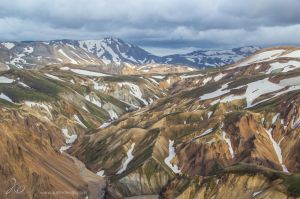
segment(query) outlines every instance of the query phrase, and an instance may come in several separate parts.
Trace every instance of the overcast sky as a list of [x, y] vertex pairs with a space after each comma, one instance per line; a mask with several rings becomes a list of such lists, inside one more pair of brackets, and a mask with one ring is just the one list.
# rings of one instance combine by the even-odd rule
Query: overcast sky
[[67, 38], [68, 39], [100, 39], [106, 36], [114, 36], [139, 45], [155, 48], [221, 48], [248, 45], [268, 46], [279, 45], [300, 45], [300, 0], [182, 0], [0, 0], [0, 40], [46, 40]]

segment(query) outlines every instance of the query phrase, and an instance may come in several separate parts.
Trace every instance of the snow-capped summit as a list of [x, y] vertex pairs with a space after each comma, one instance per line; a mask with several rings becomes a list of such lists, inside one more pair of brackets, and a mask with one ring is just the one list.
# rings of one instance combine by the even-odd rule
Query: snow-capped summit
[[260, 48], [252, 46], [249, 46], [245, 47], [235, 48], [228, 50], [197, 50], [190, 53], [185, 54], [181, 54], [171, 55], [163, 57], [164, 58], [164, 62], [170, 64], [179, 64], [192, 66], [197, 67], [214, 67], [232, 64], [250, 55], [256, 51], [260, 49]]
[[137, 65], [150, 63], [153, 60], [157, 60], [158, 57], [155, 56], [137, 46], [132, 44], [126, 43], [122, 40], [117, 38], [108, 37], [101, 40], [86, 40], [78, 41], [80, 47], [88, 52], [93, 54], [100, 58], [106, 63], [108, 64], [113, 63], [119, 64], [123, 62], [124, 63], [128, 63]]
[[162, 57], [154, 55], [136, 45], [125, 42], [119, 38], [107, 37], [101, 40], [67, 40], [69, 39], [46, 41], [5, 42], [0, 43], [0, 60], [6, 67], [29, 68], [38, 68], [50, 64], [62, 64], [85, 65], [99, 65], [104, 66], [109, 65], [120, 66], [124, 64], [129, 64], [135, 66], [154, 64], [162, 64], [188, 66], [197, 68], [222, 66], [234, 63], [248, 56], [258, 50], [259, 48], [251, 46], [231, 49], [232, 50], [199, 50], [185, 54], [179, 54], [164, 56]]

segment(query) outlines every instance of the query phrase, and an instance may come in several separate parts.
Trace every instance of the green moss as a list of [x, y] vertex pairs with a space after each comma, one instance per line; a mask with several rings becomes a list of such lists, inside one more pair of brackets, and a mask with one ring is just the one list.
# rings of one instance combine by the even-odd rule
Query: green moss
[[91, 112], [90, 113], [99, 119], [99, 121], [103, 122], [109, 120], [110, 118], [109, 114], [103, 109], [91, 103], [86, 103], [86, 105], [87, 109]]
[[51, 97], [58, 99], [58, 94], [61, 90], [62, 91], [61, 83], [57, 81], [51, 80], [48, 79], [41, 74], [34, 71], [23, 71], [15, 70], [17, 71], [12, 71], [13, 75], [20, 77], [21, 81], [23, 82], [33, 89]]
[[282, 102], [287, 101], [292, 101], [292, 99], [300, 94], [300, 91], [298, 90], [290, 92], [289, 92], [283, 95], [281, 95], [272, 99], [268, 100], [265, 102], [261, 103], [256, 106], [252, 107], [251, 110], [255, 110], [256, 112], [260, 112], [264, 111], [269, 110], [272, 112], [273, 112], [273, 110], [277, 108]]
[[281, 179], [282, 178], [284, 179], [284, 183], [287, 188], [288, 192], [293, 196], [300, 196], [300, 175], [298, 174], [295, 174], [291, 175], [281, 175]]
[[15, 102], [21, 102], [26, 100], [39, 101], [50, 101], [55, 100], [50, 96], [49, 96], [44, 93], [39, 92], [34, 90], [21, 88], [20, 86], [13, 84], [0, 84], [0, 92], [2, 92], [9, 97]]
[[97, 92], [97, 96], [102, 99], [102, 100], [107, 102], [113, 104], [118, 107], [124, 111], [126, 110], [126, 107], [130, 107], [127, 104], [109, 95], [107, 95], [103, 93]]
[[88, 130], [91, 130], [95, 128], [96, 126], [89, 122], [87, 122], [89, 121], [80, 115], [82, 114], [77, 114], [78, 117], [82, 123], [86, 126]]
[[239, 164], [229, 167], [223, 169], [218, 172], [217, 171], [218, 175], [221, 175], [225, 173], [233, 173], [241, 175], [250, 175], [261, 174], [268, 178], [271, 182], [277, 179], [282, 179], [284, 184], [290, 196], [300, 196], [300, 174], [287, 174], [280, 171], [275, 170], [271, 169], [265, 167], [252, 164], [239, 163]]
[[139, 76], [135, 76], [135, 75], [130, 76], [128, 75], [129, 76], [123, 75], [125, 76], [119, 76], [115, 75], [113, 76], [108, 76], [102, 77], [104, 81], [115, 82], [125, 82], [140, 83], [144, 81], [143, 79], [139, 78]]
[[0, 99], [0, 107], [15, 108], [19, 107], [18, 106], [18, 105], [11, 103], [3, 99]]

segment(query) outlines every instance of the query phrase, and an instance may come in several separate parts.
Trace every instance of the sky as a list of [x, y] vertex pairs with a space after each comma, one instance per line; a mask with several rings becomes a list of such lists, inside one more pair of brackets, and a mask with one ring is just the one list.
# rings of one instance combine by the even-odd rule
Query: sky
[[151, 50], [163, 53], [168, 49], [175, 51], [185, 49], [199, 48], [206, 49], [212, 48], [217, 49], [250, 45], [254, 45], [263, 47], [281, 45], [300, 45], [300, 0], [253, 0], [249, 1], [241, 0], [126, 0], [0, 0], [0, 40], [5, 41], [68, 39], [100, 39], [107, 36], [118, 37], [124, 40], [144, 47]]

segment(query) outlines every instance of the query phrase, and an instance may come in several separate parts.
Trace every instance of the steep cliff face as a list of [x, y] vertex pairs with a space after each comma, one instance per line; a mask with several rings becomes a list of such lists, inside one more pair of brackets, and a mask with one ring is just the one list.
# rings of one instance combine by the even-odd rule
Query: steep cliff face
[[[2, 195], [11, 198], [16, 198], [20, 197], [27, 198], [58, 198], [53, 194], [47, 194], [47, 192], [61, 191], [74, 192], [74, 195], [70, 195], [70, 198], [78, 198], [77, 193], [82, 192], [82, 197], [86, 196], [83, 191], [87, 191], [87, 185], [80, 177], [78, 168], [74, 165], [71, 159], [66, 156], [60, 155], [59, 148], [63, 143], [64, 138], [61, 133], [54, 124], [41, 120], [33, 115], [25, 112], [1, 108], [1, 120], [0, 125], [2, 137], [0, 142], [1, 150], [1, 180], [1, 186], [0, 191]], [[8, 192], [14, 185], [14, 182], [19, 186], [24, 186], [24, 192], [20, 190], [21, 194], [14, 191]]]

